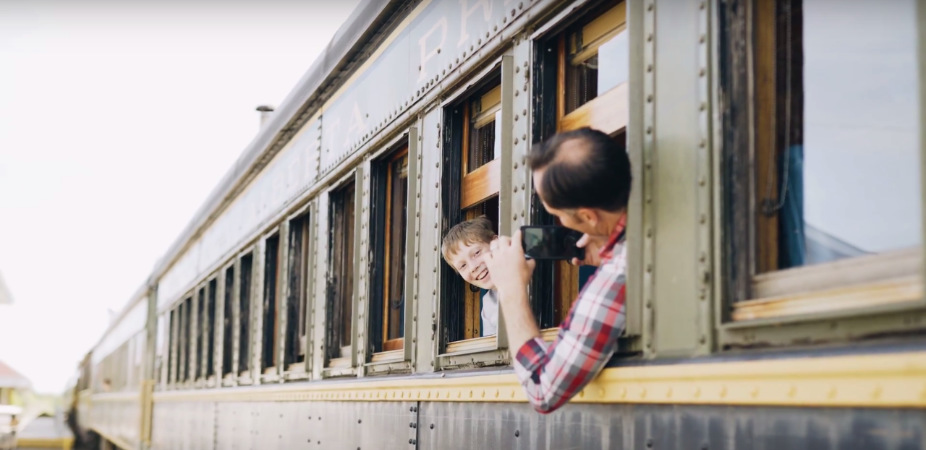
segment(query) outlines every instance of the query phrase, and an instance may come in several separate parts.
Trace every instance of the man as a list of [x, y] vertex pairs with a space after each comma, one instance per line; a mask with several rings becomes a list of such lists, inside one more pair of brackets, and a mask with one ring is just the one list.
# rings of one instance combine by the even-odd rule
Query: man
[[604, 133], [587, 128], [558, 134], [532, 149], [529, 159], [535, 189], [547, 211], [558, 218], [564, 226], [585, 233], [578, 245], [586, 247], [586, 264], [598, 265], [598, 269], [579, 294], [553, 343], [548, 346], [542, 339], [530, 306], [526, 287], [534, 269], [534, 260], [525, 260], [519, 230], [510, 238], [503, 236], [492, 242], [485, 262], [498, 291], [506, 325], [510, 348], [517, 350], [514, 360], [515, 371], [532, 405], [541, 413], [551, 413], [575, 395], [600, 372], [617, 347], [617, 340], [625, 326], [625, 261], [624, 230], [631, 183], [629, 156], [617, 143]]

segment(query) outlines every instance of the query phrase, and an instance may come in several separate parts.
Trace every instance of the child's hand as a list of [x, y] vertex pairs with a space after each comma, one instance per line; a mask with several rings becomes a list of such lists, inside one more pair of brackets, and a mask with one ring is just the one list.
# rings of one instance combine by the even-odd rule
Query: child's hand
[[484, 257], [484, 262], [503, 299], [505, 292], [526, 288], [536, 264], [534, 260], [525, 258], [521, 242], [521, 231], [517, 230], [512, 237], [501, 236], [490, 244], [490, 253]]
[[573, 265], [583, 265], [600, 266], [600, 258], [599, 253], [604, 244], [603, 239], [607, 239], [607, 237], [601, 237], [584, 234], [576, 243], [577, 247], [585, 249], [584, 259], [573, 258], [569, 261]]

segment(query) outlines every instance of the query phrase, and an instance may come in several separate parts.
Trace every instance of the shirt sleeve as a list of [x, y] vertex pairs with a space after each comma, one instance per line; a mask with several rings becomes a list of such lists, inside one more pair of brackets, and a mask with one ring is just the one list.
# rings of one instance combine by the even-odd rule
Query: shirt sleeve
[[553, 343], [548, 345], [539, 337], [527, 341], [517, 352], [514, 363], [515, 372], [526, 391], [527, 398], [538, 412], [547, 413], [554, 411], [575, 395], [599, 373], [616, 350], [617, 340], [625, 327], [625, 275], [624, 271], [625, 249], [621, 248], [618, 256], [600, 266], [579, 295]]

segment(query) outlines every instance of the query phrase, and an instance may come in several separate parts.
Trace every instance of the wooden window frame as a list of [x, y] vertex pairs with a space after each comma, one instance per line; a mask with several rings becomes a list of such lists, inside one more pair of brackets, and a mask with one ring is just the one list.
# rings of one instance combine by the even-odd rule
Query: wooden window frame
[[263, 254], [262, 266], [263, 272], [261, 294], [261, 339], [260, 376], [267, 381], [271, 381], [276, 378], [279, 363], [278, 340], [280, 333], [280, 313], [281, 299], [279, 295], [280, 281], [280, 275], [283, 271], [282, 258], [283, 254], [281, 233], [275, 230], [262, 239], [263, 243], [261, 250]]
[[234, 374], [238, 384], [252, 384], [253, 367], [251, 366], [252, 354], [251, 330], [253, 326], [252, 307], [255, 274], [256, 268], [254, 255], [255, 249], [252, 248], [238, 256], [236, 263], [236, 289], [237, 301], [235, 307], [236, 312], [235, 325], [236, 345]]
[[[512, 55], [504, 54], [471, 78], [479, 81], [462, 88], [449, 97], [443, 104], [444, 124], [441, 147], [442, 157], [441, 200], [442, 212], [441, 225], [442, 235], [454, 225], [466, 219], [465, 210], [493, 198], [498, 198], [498, 234], [511, 234], [511, 198], [500, 192], [511, 192], [512, 140], [515, 69]], [[446, 261], [439, 267], [439, 282], [437, 365], [443, 369], [468, 368], [509, 364], [510, 359], [503, 315], [499, 312], [497, 335], [450, 341], [450, 335], [465, 335], [466, 317], [454, 318], [449, 305], [458, 302], [463, 304], [463, 316], [469, 311], [470, 320], [478, 320], [480, 312], [477, 293], [471, 293], [462, 279]], [[483, 95], [493, 89], [485, 89], [495, 84], [499, 80], [500, 109], [496, 151], [493, 160], [471, 172], [468, 167], [469, 105], [476, 95]], [[464, 175], [467, 184], [474, 183], [471, 189], [464, 188]], [[467, 202], [463, 201], [465, 190]], [[469, 297], [468, 308], [465, 297]]]
[[[534, 36], [534, 89], [540, 94], [534, 96], [533, 134], [535, 142], [543, 141], [557, 133], [587, 127], [595, 128], [613, 136], [626, 135], [629, 117], [629, 80], [622, 82], [566, 114], [566, 76], [568, 60], [567, 49], [567, 36], [581, 26], [582, 33], [592, 35], [592, 44], [578, 58], [587, 59], [596, 54], [599, 46], [622, 33], [627, 33], [627, 2], [606, 1], [583, 9], [580, 13], [553, 18], [551, 25]], [[555, 336], [578, 294], [579, 268], [564, 261], [554, 262], [539, 262], [535, 272], [544, 275], [532, 277], [531, 291], [536, 293], [553, 292], [552, 304], [545, 305], [546, 300], [533, 295], [532, 306], [545, 337]], [[532, 223], [556, 225], [556, 218], [547, 213], [535, 192], [531, 199]], [[635, 336], [637, 331], [627, 329], [625, 336]], [[616, 27], [609, 24], [613, 21], [620, 22]], [[631, 63], [628, 59], [628, 74]]]
[[220, 370], [217, 375], [222, 386], [230, 386], [234, 384], [236, 372], [236, 341], [237, 337], [236, 328], [236, 312], [238, 300], [236, 279], [237, 275], [236, 263], [232, 262], [222, 269], [221, 284], [223, 290], [222, 301], [222, 322], [221, 347]]
[[[325, 336], [324, 363], [322, 371], [322, 377], [332, 377], [354, 374], [358, 339], [356, 316], [357, 311], [359, 244], [360, 216], [362, 200], [363, 181], [361, 171], [357, 169], [343, 178], [337, 185], [328, 191], [328, 235], [331, 243], [328, 249], [328, 265], [326, 279]], [[341, 214], [353, 224], [350, 235], [339, 237], [351, 246], [346, 251], [347, 255], [344, 267], [351, 267], [351, 279], [343, 287], [350, 287], [349, 297], [341, 300], [351, 309], [341, 317], [341, 327], [348, 326], [347, 332], [342, 328], [335, 330], [331, 328], [334, 313], [333, 302], [336, 288], [332, 281], [336, 241], [333, 230], [341, 227], [336, 223], [335, 210], [338, 206], [335, 200], [337, 196], [342, 196], [351, 204], [351, 212]], [[332, 342], [343, 344], [342, 339], [346, 336], [351, 340], [345, 345], [337, 345], [339, 350], [337, 356], [332, 352]], [[348, 198], [346, 190], [353, 189], [352, 194]], [[343, 335], [336, 338], [335, 333], [339, 333]]]
[[[314, 285], [311, 267], [314, 256], [312, 219], [315, 212], [311, 206], [307, 205], [290, 215], [287, 220], [286, 233], [287, 238], [286, 269], [284, 280], [286, 284], [286, 325], [284, 363], [284, 376], [288, 379], [306, 379], [310, 370], [311, 353], [308, 339], [312, 326], [310, 314], [311, 308], [311, 295]], [[295, 238], [297, 233], [299, 238], [297, 243]]]
[[[775, 16], [775, 2], [770, 0], [735, 0], [719, 7], [719, 64], [723, 67], [720, 87], [728, 101], [722, 116], [723, 141], [715, 156], [720, 163], [723, 210], [718, 212], [718, 233], [723, 236], [721, 266], [724, 276], [717, 286], [721, 296], [715, 312], [719, 325], [719, 344], [725, 348], [758, 345], [785, 345], [797, 342], [820, 342], [851, 339], [863, 335], [899, 333], [922, 328], [909, 320], [909, 313], [926, 311], [926, 300], [923, 295], [923, 248], [905, 249], [780, 270], [771, 269], [777, 266], [777, 252], [767, 242], [777, 243], [777, 221], [756, 216], [765, 195], [756, 188], [770, 182], [777, 184], [774, 173], [762, 161], [772, 161], [770, 154], [775, 148], [774, 94], [775, 78], [769, 75], [775, 59], [775, 25], [754, 18]], [[921, 161], [926, 161], [926, 147], [920, 142]], [[916, 196], [926, 191], [926, 177], [920, 177], [924, 187]], [[919, 19], [916, 25], [921, 28], [925, 25]], [[743, 47], [731, 42], [747, 42]]]
[[[370, 330], [371, 339], [370, 346], [372, 353], [371, 362], [404, 360], [405, 329], [402, 330], [402, 337], [390, 339], [388, 334], [391, 320], [389, 305], [390, 291], [392, 287], [392, 265], [390, 260], [393, 247], [393, 230], [392, 215], [394, 206], [393, 189], [393, 165], [404, 158], [407, 164], [411, 164], [408, 142], [403, 140], [399, 145], [394, 147], [387, 155], [374, 164], [374, 201], [370, 243], [374, 243], [373, 251], [374, 255], [373, 272], [371, 288], [372, 306], [378, 310], [370, 316]], [[409, 221], [406, 220], [405, 232], [405, 248], [402, 252], [402, 262], [407, 268], [408, 227]], [[407, 313], [409, 302], [406, 297], [405, 305], [400, 313], [407, 323]], [[405, 285], [407, 277], [403, 276], [398, 282]], [[409, 189], [407, 187], [405, 201], [407, 206]]]

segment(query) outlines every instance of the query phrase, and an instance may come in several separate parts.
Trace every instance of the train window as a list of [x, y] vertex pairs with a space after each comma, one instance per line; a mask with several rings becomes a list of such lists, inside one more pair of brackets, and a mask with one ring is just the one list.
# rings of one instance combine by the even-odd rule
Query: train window
[[287, 318], [286, 339], [284, 365], [288, 370], [298, 370], [301, 366], [304, 372], [304, 367], [297, 364], [305, 362], [307, 342], [307, 322], [309, 291], [309, 271], [310, 215], [306, 213], [289, 221], [289, 273], [287, 278], [289, 285], [286, 310]]
[[235, 298], [234, 293], [235, 271], [234, 266], [226, 268], [224, 282], [223, 329], [222, 358], [222, 376], [223, 380], [233, 375], [234, 371], [233, 363], [234, 333], [234, 306]]
[[728, 185], [740, 187], [727, 194], [729, 250], [731, 256], [730, 319], [739, 321], [836, 312], [852, 308], [888, 307], [922, 298], [920, 273], [922, 246], [920, 147], [916, 4], [913, 0], [877, 4], [854, 0], [837, 9], [824, 2], [805, 2], [798, 0], [756, 1], [751, 47], [754, 62], [742, 63], [745, 49], [728, 48], [727, 64], [750, 64], [745, 72], [754, 80], [754, 94], [739, 91], [726, 79], [733, 107], [749, 104], [755, 114], [739, 122], [754, 129], [754, 144], [730, 131], [724, 144]]
[[265, 246], [263, 304], [262, 337], [261, 370], [264, 375], [274, 373], [277, 360], [276, 353], [276, 339], [279, 329], [276, 298], [278, 269], [279, 265], [279, 235], [276, 234], [266, 239]]
[[203, 322], [206, 330], [205, 345], [205, 365], [204, 376], [208, 378], [215, 375], [214, 361], [215, 343], [216, 296], [217, 282], [216, 277], [209, 281], [207, 288], [207, 295], [206, 318]]
[[[391, 154], [377, 164], [375, 169], [374, 204], [374, 224], [371, 240], [373, 242], [375, 259], [372, 281], [372, 293], [370, 334], [373, 351], [380, 354], [372, 360], [384, 359], [385, 352], [398, 351], [404, 348], [405, 302], [405, 285], [408, 173], [408, 147], [403, 148]], [[389, 354], [394, 357], [402, 356]]]
[[195, 332], [196, 337], [195, 344], [195, 368], [194, 378], [198, 379], [202, 377], [204, 373], [203, 360], [205, 340], [205, 336], [208, 331], [205, 316], [206, 290], [204, 286], [199, 289], [196, 304], [196, 311], [197, 309]]
[[[539, 74], [535, 78], [535, 90], [541, 93], [536, 100], [537, 111], [534, 129], [536, 141], [541, 141], [560, 131], [568, 131], [584, 127], [591, 127], [608, 133], [624, 147], [628, 105], [627, 99], [629, 63], [625, 3], [609, 1], [595, 7], [538, 42], [535, 55], [540, 67]], [[566, 317], [581, 288], [595, 270], [591, 266], [576, 267], [564, 261], [556, 262], [539, 262], [535, 270], [532, 285], [534, 311], [546, 338], [551, 339], [556, 335], [556, 328]], [[532, 197], [532, 222], [542, 224], [558, 224], [557, 219], [546, 212], [535, 193]]]
[[179, 351], [179, 308], [175, 308], [169, 313], [170, 326], [169, 324], [170, 341], [168, 353], [167, 376], [167, 380], [168, 384], [172, 385], [176, 383], [178, 378], [177, 372]]
[[183, 333], [181, 341], [181, 345], [183, 349], [183, 356], [182, 360], [183, 366], [183, 372], [182, 381], [187, 382], [192, 381], [193, 377], [193, 371], [195, 367], [194, 354], [195, 343], [192, 339], [195, 332], [195, 317], [193, 314], [193, 305], [194, 297], [192, 296], [183, 301]]
[[330, 193], [330, 222], [329, 233], [331, 241], [329, 252], [330, 265], [327, 280], [327, 289], [328, 297], [325, 347], [329, 367], [351, 367], [352, 317], [352, 310], [354, 279], [353, 267], [354, 233], [355, 183], [352, 181]]
[[[444, 150], [445, 169], [444, 184], [444, 233], [455, 224], [481, 216], [486, 216], [493, 226], [493, 231], [497, 233], [499, 220], [500, 150], [501, 80], [499, 73], [495, 72], [461, 100], [446, 110], [448, 129], [445, 135]], [[494, 349], [496, 345], [494, 333], [486, 331], [481, 320], [481, 313], [486, 292], [465, 283], [449, 264], [441, 264], [441, 342], [446, 344], [445, 353], [455, 353], [460, 351]]]
[[249, 337], [250, 323], [250, 314], [251, 284], [253, 260], [253, 255], [250, 253], [240, 258], [239, 284], [238, 327], [238, 362], [237, 372], [245, 381], [249, 380], [249, 375], [250, 341]]

